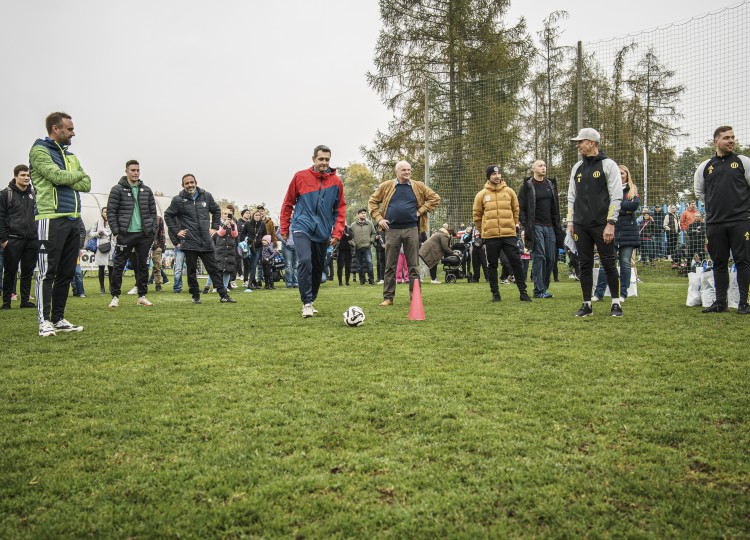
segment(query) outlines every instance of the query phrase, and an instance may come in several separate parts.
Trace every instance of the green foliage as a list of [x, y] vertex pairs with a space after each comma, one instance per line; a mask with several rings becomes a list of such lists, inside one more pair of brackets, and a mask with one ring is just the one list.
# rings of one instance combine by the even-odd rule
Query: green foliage
[[402, 158], [412, 162], [414, 178], [424, 178], [425, 102], [428, 108], [431, 163], [428, 181], [443, 199], [437, 221], [455, 223], [466, 218], [471, 209], [466, 200], [474, 195], [476, 185], [483, 183], [483, 169], [490, 163], [510, 164], [518, 161], [520, 96], [533, 52], [523, 21], [510, 28], [504, 28], [501, 22], [509, 0], [380, 0], [382, 25], [374, 57], [375, 71], [368, 74], [368, 82], [395, 115], [386, 133], [378, 132], [373, 147], [363, 149], [369, 165], [382, 173]]
[[379, 184], [379, 180], [375, 176], [364, 164], [356, 163], [351, 163], [345, 168], [338, 171], [344, 185], [347, 204], [347, 217], [346, 222], [350, 223], [356, 219], [356, 214], [358, 209], [368, 207], [369, 198]]
[[[476, 538], [540, 537], [739, 538], [749, 536], [750, 426], [745, 319], [733, 313], [709, 316], [684, 306], [686, 280], [641, 270], [640, 297], [627, 300], [621, 321], [606, 316], [608, 306], [595, 303], [595, 317], [579, 321], [571, 316], [581, 303], [578, 282], [554, 283], [552, 300], [520, 303], [514, 287], [502, 287], [503, 302], [490, 304], [487, 284], [423, 285], [426, 322], [409, 322], [407, 286], [399, 286], [393, 308], [379, 308], [381, 288], [323, 285], [313, 320], [301, 320], [298, 291], [285, 289], [240, 295], [238, 305], [220, 305], [216, 295], [204, 295], [204, 304], [193, 307], [187, 294], [153, 294], [154, 308], [137, 307], [130, 296], [118, 310], [108, 310], [106, 294], [69, 299], [67, 318], [86, 327], [83, 333], [37, 338], [34, 310], [0, 311], [6, 355], [0, 356], [0, 538], [327, 537]], [[340, 313], [353, 303], [363, 307], [368, 317], [363, 328], [345, 328]]]

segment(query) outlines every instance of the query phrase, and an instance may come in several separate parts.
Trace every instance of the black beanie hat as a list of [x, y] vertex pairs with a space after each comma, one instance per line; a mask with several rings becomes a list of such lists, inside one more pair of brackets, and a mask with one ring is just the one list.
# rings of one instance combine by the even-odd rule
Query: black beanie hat
[[491, 175], [495, 172], [500, 172], [500, 168], [496, 165], [491, 165], [487, 167], [486, 172], [486, 178], [489, 179]]

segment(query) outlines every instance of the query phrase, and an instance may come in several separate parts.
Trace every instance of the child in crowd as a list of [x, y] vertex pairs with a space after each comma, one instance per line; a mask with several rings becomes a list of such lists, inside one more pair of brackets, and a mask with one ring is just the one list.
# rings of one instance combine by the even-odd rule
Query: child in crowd
[[265, 285], [264, 289], [275, 289], [272, 272], [273, 270], [273, 262], [276, 255], [276, 250], [272, 242], [272, 239], [270, 235], [264, 235], [262, 238], [262, 245], [261, 260]]

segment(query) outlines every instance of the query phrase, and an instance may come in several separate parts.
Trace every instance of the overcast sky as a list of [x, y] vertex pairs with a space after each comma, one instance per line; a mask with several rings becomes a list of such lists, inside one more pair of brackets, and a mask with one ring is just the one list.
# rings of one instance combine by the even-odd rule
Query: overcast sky
[[[312, 147], [322, 143], [332, 147], [334, 166], [362, 160], [359, 145], [369, 145], [377, 129], [385, 129], [390, 116], [366, 82], [381, 21], [376, 0], [273, 1], [135, 0], [124, 2], [85, 0], [65, 2], [5, 2], [0, 23], [0, 54], [3, 78], [0, 94], [5, 123], [0, 133], [0, 170], [10, 180], [14, 165], [28, 161], [28, 150], [36, 138], [45, 136], [44, 119], [49, 112], [62, 109], [72, 115], [77, 133], [71, 148], [92, 178], [94, 192], [106, 192], [122, 176], [125, 161], [136, 158], [141, 164], [142, 179], [155, 190], [175, 195], [184, 172], [195, 173], [200, 185], [218, 197], [226, 197], [241, 203], [263, 201], [277, 210], [293, 173], [310, 165]], [[514, 1], [505, 24], [524, 16], [533, 36], [549, 13], [559, 8], [569, 11], [562, 42], [593, 41], [665, 25], [722, 8], [696, 0], [601, 2], [595, 5], [578, 2], [539, 0], [532, 2]]]

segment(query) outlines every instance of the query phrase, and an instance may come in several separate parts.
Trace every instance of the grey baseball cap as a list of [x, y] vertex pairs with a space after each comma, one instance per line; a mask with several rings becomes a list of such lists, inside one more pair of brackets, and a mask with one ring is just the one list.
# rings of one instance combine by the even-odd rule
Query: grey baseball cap
[[601, 141], [601, 137], [598, 131], [592, 128], [584, 128], [579, 131], [577, 136], [571, 139], [572, 141], [589, 140], [599, 143]]

